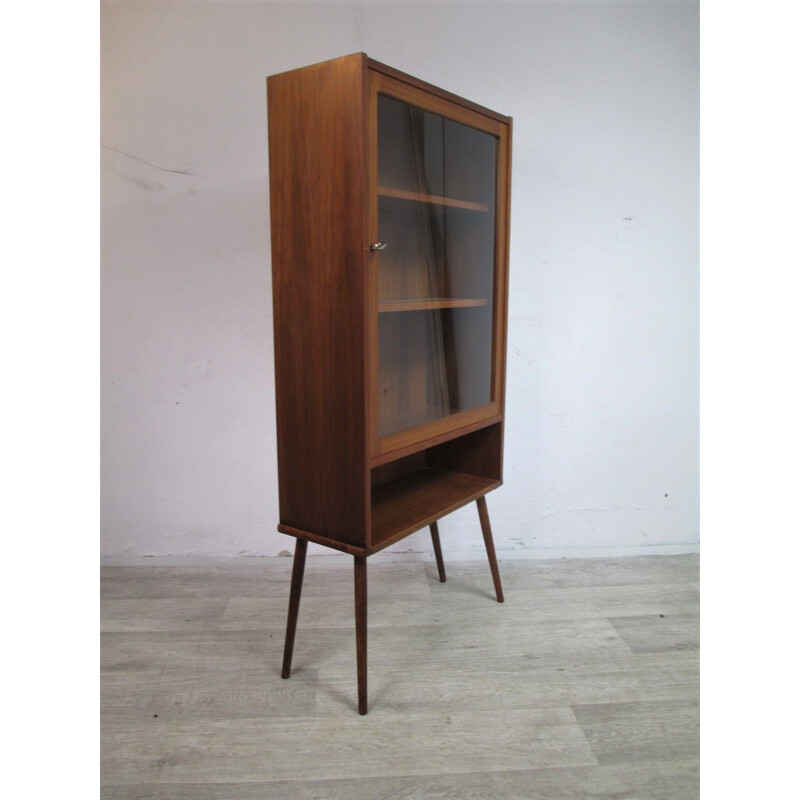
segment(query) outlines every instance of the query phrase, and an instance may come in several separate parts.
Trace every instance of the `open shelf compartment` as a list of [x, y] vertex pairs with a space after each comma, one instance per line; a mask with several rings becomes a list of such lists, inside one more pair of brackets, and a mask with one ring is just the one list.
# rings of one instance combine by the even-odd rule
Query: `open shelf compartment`
[[371, 551], [379, 550], [428, 525], [455, 510], [480, 497], [502, 484], [501, 461], [501, 423], [497, 423], [452, 440], [418, 452], [372, 469], [371, 512], [372, 521], [369, 547]]
[[451, 472], [425, 467], [374, 489], [372, 499], [372, 549], [379, 549], [401, 539], [408, 534], [428, 525], [445, 515], [478, 498], [500, 485], [500, 481], [456, 472]]

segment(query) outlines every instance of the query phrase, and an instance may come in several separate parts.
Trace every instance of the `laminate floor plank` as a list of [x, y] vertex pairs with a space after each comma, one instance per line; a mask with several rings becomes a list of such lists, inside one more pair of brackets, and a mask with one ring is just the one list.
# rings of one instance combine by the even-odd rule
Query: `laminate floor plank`
[[[436, 659], [420, 659], [409, 667], [393, 665], [390, 651], [381, 652], [382, 664], [373, 667], [370, 676], [373, 713], [382, 713], [381, 708], [404, 714], [429, 713], [432, 709], [446, 711], [460, 704], [475, 709], [518, 707], [548, 708], [574, 704], [696, 697], [698, 665], [695, 653], [619, 655], [568, 658], [542, 666], [530, 665], [524, 657], [501, 660], [471, 657], [448, 661], [448, 679], [442, 680], [442, 664]], [[130, 683], [125, 692], [111, 691], [102, 706], [103, 718], [145, 719], [150, 710], [165, 716], [224, 718], [226, 714], [232, 718], [268, 713], [274, 716], [301, 716], [308, 713], [335, 718], [354, 704], [352, 665], [346, 659], [336, 668], [318, 669], [298, 668], [290, 680], [274, 685], [279, 665], [256, 659], [243, 668], [237, 655], [229, 660], [213, 658], [190, 669], [166, 668], [157, 673], [143, 673], [149, 679]], [[113, 678], [116, 687], [134, 673], [110, 673], [102, 676], [103, 687]]]
[[[101, 674], [120, 672], [143, 673], [160, 672], [166, 668], [177, 667], [183, 671], [190, 671], [193, 665], [201, 668], [207, 659], [198, 653], [202, 640], [202, 632], [122, 632], [103, 632], [100, 637], [101, 647]], [[236, 665], [239, 669], [242, 665], [236, 661]]]
[[[638, 616], [695, 613], [699, 598], [696, 590], [677, 584], [644, 584], [630, 586], [582, 587], [559, 589], [516, 589], [514, 605], [503, 612], [503, 620], [530, 622], [555, 619], [592, 618], [620, 615]], [[486, 610], [486, 598], [481, 594], [448, 591], [446, 584], [435, 592], [423, 596], [372, 592], [369, 603], [370, 628], [429, 624], [432, 619], [474, 616], [477, 625]], [[285, 624], [286, 610], [279, 607], [272, 598], [236, 596], [230, 599], [218, 628], [222, 630], [248, 630], [275, 629]], [[297, 629], [351, 628], [353, 624], [351, 608], [347, 604], [328, 602], [332, 598], [312, 597], [302, 599]]]
[[660, 653], [678, 650], [699, 650], [699, 613], [686, 613], [617, 617], [610, 617], [609, 621], [634, 653]]
[[177, 783], [130, 787], [122, 785], [104, 787], [103, 800], [284, 800], [353, 800], [364, 798], [371, 800], [526, 800], [670, 800], [694, 800], [698, 799], [699, 765], [697, 761], [649, 762], [638, 764], [558, 767], [484, 772], [470, 772], [441, 775], [410, 775], [355, 779], [248, 782]]
[[501, 716], [491, 711], [453, 711], [449, 714], [405, 716], [371, 712], [363, 720], [346, 708], [333, 724], [321, 725], [314, 719], [251, 719], [173, 723], [164, 750], [142, 740], [138, 758], [149, 758], [160, 752], [167, 762], [162, 777], [163, 782], [205, 781], [220, 782], [236, 780], [258, 781], [294, 779], [299, 773], [306, 779], [362, 777], [416, 773], [437, 775], [455, 772], [591, 764], [597, 762], [570, 708], [535, 710], [506, 710]]
[[[625, 658], [630, 656], [630, 649], [606, 618], [540, 620], [523, 627], [502, 617], [503, 605], [496, 603], [477, 619], [464, 615], [457, 621], [432, 620], [428, 624], [370, 628], [370, 657], [372, 666], [378, 668], [383, 662], [395, 669], [425, 664], [451, 667], [475, 661], [487, 667], [495, 662], [501, 666], [513, 659], [521, 666], [559, 665], [565, 660], [606, 656]], [[156, 632], [106, 633], [101, 636], [101, 664], [104, 672], [177, 670], [191, 676], [200, 671], [221, 672], [262, 666], [279, 671], [283, 642], [281, 629], [268, 630], [216, 630], [181, 633]], [[301, 670], [318, 669], [330, 675], [351, 674], [355, 635], [351, 629], [316, 629], [298, 632], [293, 663], [293, 675]]]
[[[434, 663], [407, 668], [397, 668], [384, 664], [370, 673], [371, 698], [374, 705], [403, 715], [425, 714], [435, 710], [443, 712], [458, 706], [479, 710], [526, 708], [535, 709], [562, 707], [566, 705], [642, 701], [653, 699], [698, 699], [697, 663], [674, 660], [641, 666], [632, 661], [594, 659], [582, 664], [531, 668], [514, 663], [487, 666], [482, 660], [476, 664], [452, 664], [447, 681], [442, 680], [440, 667]], [[327, 674], [318, 686], [317, 714], [321, 716], [336, 716], [352, 705], [353, 681], [351, 676], [333, 677]]]
[[291, 679], [279, 678], [292, 563], [204, 568], [107, 568], [102, 571], [101, 698], [101, 779], [106, 800], [247, 800], [251, 798], [345, 799], [475, 798], [693, 800], [698, 794], [698, 557], [654, 556], [613, 559], [501, 562], [506, 604], [495, 603], [487, 564], [447, 562], [446, 533], [441, 531], [448, 582], [440, 585], [432, 554], [430, 563], [370, 564], [370, 711], [366, 717], [357, 716], [352, 566], [309, 565], [304, 586]]
[[[157, 789], [157, 784], [153, 783], [143, 784], [105, 784], [101, 786], [101, 800], [153, 800]], [[203, 787], [197, 787], [197, 792], [193, 797], [199, 800], [204, 797], [208, 798], [217, 797], [215, 788], [208, 786]], [[268, 797], [268, 794], [262, 794], [261, 797]]]
[[[370, 628], [370, 664], [373, 669], [385, 667], [400, 669], [429, 664], [448, 670], [457, 670], [463, 664], [476, 663], [483, 669], [503, 669], [513, 662], [518, 669], [546, 665], [560, 666], [564, 661], [604, 657], [624, 658], [630, 655], [629, 648], [605, 618], [536, 621], [522, 628], [494, 613], [494, 608], [503, 609], [503, 605], [496, 603], [479, 622], [465, 615], [460, 622], [440, 621], [426, 625]], [[351, 631], [321, 630], [297, 635], [294, 658], [298, 667], [309, 668], [317, 666], [328, 675], [350, 675], [354, 637]], [[257, 630], [230, 633], [245, 636], [257, 635]], [[489, 646], [490, 641], [498, 643], [495, 647]], [[210, 641], [205, 644], [209, 649], [213, 646]]]
[[239, 675], [239, 680], [223, 685], [215, 684], [214, 675], [202, 676], [194, 682], [203, 688], [176, 688], [161, 684], [139, 689], [130, 689], [122, 695], [110, 695], [101, 699], [101, 723], [110, 722], [148, 723], [152, 719], [159, 719], [159, 723], [149, 723], [155, 729], [165, 721], [188, 720], [227, 720], [269, 717], [305, 717], [317, 715], [317, 698], [316, 677], [306, 675], [303, 680], [282, 682], [280, 686], [273, 685], [266, 689], [264, 681], [246, 680]]
[[222, 621], [228, 603], [226, 599], [210, 600], [199, 598], [163, 598], [157, 599], [128, 598], [124, 599], [104, 599], [101, 611], [101, 632], [171, 631], [198, 631], [218, 627]]
[[[579, 587], [583, 586], [592, 588], [611, 585], [632, 585], [648, 583], [679, 583], [696, 590], [699, 583], [699, 554], [667, 555], [582, 559], [530, 560], [503, 560], [501, 550], [498, 554], [504, 588], [515, 589], [543, 587], [549, 584], [558, 588]], [[491, 579], [485, 561], [459, 562], [456, 577], [458, 585], [468, 588], [484, 583], [487, 575], [491, 589]], [[428, 579], [434, 586], [438, 581], [438, 573], [431, 557], [425, 567]], [[447, 565], [446, 523], [440, 523], [440, 537], [444, 559]], [[448, 584], [452, 581], [448, 571]]]
[[639, 763], [647, 761], [680, 760], [699, 760], [699, 703], [695, 700], [679, 699], [640, 702], [599, 704], [573, 706], [576, 717], [600, 764], [623, 763]]
[[[168, 746], [166, 735], [171, 726], [168, 721], [160, 722], [155, 720], [135, 723], [107, 721], [101, 723], [101, 753], [100, 766], [101, 784], [116, 783], [145, 786], [149, 784], [157, 784], [161, 777], [165, 764], [162, 754], [167, 752]], [[143, 753], [142, 745], [146, 742], [149, 749]]]
[[[238, 597], [268, 597], [287, 601], [291, 579], [292, 559], [265, 560], [265, 566], [248, 564], [240, 566], [221, 565], [204, 567], [104, 567], [101, 576], [101, 594], [104, 600], [132, 598], [197, 598], [208, 599]], [[430, 589], [425, 562], [415, 562], [388, 564], [370, 562], [371, 591], [391, 594], [430, 594]], [[304, 573], [303, 597], [347, 595], [352, 589], [352, 568], [348, 565], [315, 565], [309, 556]]]

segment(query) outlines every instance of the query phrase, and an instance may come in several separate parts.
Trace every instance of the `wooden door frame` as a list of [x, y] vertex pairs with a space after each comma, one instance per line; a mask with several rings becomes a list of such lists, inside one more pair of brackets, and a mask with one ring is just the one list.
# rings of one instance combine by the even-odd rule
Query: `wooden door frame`
[[399, 72], [389, 76], [384, 70], [368, 67], [366, 82], [366, 146], [368, 226], [370, 242], [377, 242], [378, 232], [377, 95], [381, 93], [434, 113], [496, 136], [498, 140], [496, 174], [494, 280], [492, 332], [491, 400], [487, 404], [455, 413], [426, 424], [382, 437], [378, 433], [378, 283], [377, 274], [379, 253], [373, 251], [368, 258], [366, 307], [367, 311], [367, 433], [372, 466], [421, 449], [436, 441], [450, 438], [462, 429], [466, 431], [502, 420], [505, 390], [505, 356], [507, 317], [507, 290], [510, 181], [510, 152], [511, 120], [460, 104], [457, 98], [420, 82], [408, 83]]

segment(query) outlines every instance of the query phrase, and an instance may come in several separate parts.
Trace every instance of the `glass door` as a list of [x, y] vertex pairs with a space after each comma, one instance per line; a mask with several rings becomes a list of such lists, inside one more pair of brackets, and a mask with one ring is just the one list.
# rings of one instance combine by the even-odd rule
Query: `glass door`
[[495, 366], [500, 325], [497, 281], [498, 179], [502, 126], [492, 119], [380, 74], [373, 77], [375, 125], [373, 221], [376, 231], [371, 264], [376, 301], [377, 383], [373, 408], [374, 436], [381, 454], [500, 413]]

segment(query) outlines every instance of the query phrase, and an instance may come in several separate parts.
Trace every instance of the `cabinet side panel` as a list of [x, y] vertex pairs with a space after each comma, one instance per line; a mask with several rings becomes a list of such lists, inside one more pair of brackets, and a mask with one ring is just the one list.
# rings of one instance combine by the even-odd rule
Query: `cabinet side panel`
[[363, 57], [357, 55], [271, 77], [268, 82], [271, 225], [280, 516], [283, 524], [356, 545], [365, 545], [369, 523], [367, 447], [365, 414], [366, 236]]

